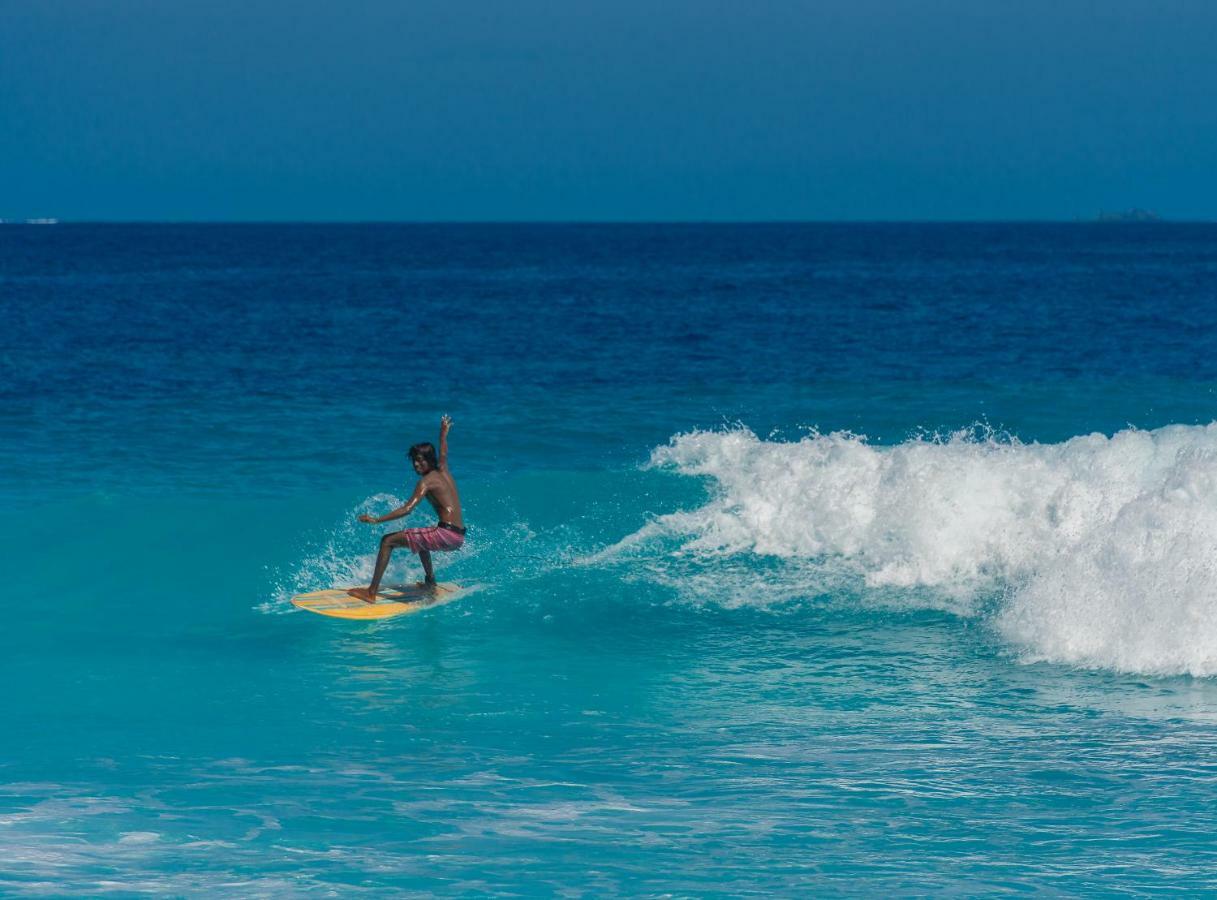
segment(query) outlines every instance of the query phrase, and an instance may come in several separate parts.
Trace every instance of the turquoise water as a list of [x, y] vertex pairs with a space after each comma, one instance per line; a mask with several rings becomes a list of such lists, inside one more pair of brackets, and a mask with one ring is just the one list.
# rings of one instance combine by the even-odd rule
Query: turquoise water
[[[12, 895], [459, 893], [569, 894], [1123, 892], [1212, 890], [1217, 720], [1217, 311], [1217, 230], [1207, 226], [875, 226], [65, 226], [0, 230], [0, 534], [9, 607], [0, 643], [0, 893]], [[467, 550], [440, 561], [440, 576], [472, 587], [466, 598], [420, 615], [365, 625], [293, 611], [292, 593], [367, 579], [379, 531], [354, 521], [360, 511], [388, 511], [413, 486], [404, 449], [435, 434], [441, 412], [453, 414], [452, 459], [471, 529]], [[416, 578], [416, 562], [400, 555], [391, 575]]]

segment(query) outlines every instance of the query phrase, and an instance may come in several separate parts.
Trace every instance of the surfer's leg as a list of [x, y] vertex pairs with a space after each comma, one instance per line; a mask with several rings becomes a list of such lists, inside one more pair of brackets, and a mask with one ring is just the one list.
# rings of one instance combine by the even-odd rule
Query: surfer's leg
[[404, 531], [387, 534], [382, 538], [373, 578], [369, 590], [371, 594], [375, 595], [390, 559], [393, 548], [408, 546], [408, 542]]
[[425, 584], [429, 586], [434, 586], [436, 582], [434, 575], [431, 555], [430, 551], [424, 549], [420, 549], [418, 554], [424, 570], [425, 578]]
[[404, 532], [395, 532], [382, 536], [373, 577], [368, 589], [357, 588], [349, 590], [347, 594], [369, 602], [375, 602], [381, 580], [389, 562], [393, 549], [400, 546], [406, 546], [407, 542], [404, 536]]

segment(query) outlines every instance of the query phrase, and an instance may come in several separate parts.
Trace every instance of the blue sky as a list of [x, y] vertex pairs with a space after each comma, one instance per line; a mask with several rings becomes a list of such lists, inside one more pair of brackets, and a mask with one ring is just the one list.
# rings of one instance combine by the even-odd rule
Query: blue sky
[[1054, 0], [831, 0], [723, 2], [375, 0], [270, 2], [263, 0], [0, 0], [0, 217], [55, 216], [67, 219], [242, 220], [817, 220], [1067, 219], [1141, 205], [1178, 219], [1217, 216], [1217, 4], [1209, 0]]

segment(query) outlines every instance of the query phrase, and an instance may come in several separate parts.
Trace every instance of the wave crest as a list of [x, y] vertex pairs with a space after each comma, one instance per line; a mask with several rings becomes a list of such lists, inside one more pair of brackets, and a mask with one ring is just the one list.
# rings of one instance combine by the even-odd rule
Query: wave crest
[[787, 560], [806, 575], [859, 577], [866, 589], [928, 589], [957, 608], [997, 594], [1001, 599], [992, 615], [995, 628], [1030, 658], [1139, 672], [1217, 674], [1217, 424], [1082, 435], [1058, 444], [1027, 444], [976, 430], [884, 447], [848, 433], [812, 434], [796, 442], [763, 441], [748, 430], [682, 433], [652, 453], [652, 465], [712, 479], [713, 497], [700, 508], [665, 515], [616, 547], [631, 548], [659, 529], [680, 542], [676, 556], [716, 568], [739, 554]]

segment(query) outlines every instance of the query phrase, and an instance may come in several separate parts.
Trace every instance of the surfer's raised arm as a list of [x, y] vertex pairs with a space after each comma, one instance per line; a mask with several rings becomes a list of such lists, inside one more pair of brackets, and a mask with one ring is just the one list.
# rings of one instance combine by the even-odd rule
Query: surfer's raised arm
[[406, 504], [381, 517], [376, 517], [366, 514], [362, 514], [358, 517], [359, 521], [369, 524], [378, 524], [407, 516], [426, 495], [426, 486], [423, 479], [420, 479], [417, 484], [413, 493]]
[[447, 469], [447, 451], [448, 447], [447, 440], [448, 434], [452, 424], [451, 418], [446, 414], [441, 417], [441, 425], [439, 443], [438, 466], [441, 470]]

